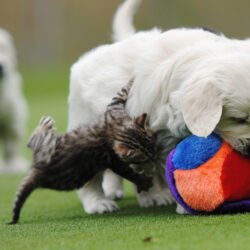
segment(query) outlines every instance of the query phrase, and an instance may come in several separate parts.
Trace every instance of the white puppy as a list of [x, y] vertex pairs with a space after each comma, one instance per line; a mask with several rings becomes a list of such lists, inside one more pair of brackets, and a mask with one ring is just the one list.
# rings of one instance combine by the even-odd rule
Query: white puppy
[[[134, 29], [132, 25], [132, 16], [140, 0], [127, 0], [119, 9], [114, 20], [114, 39], [119, 42], [109, 45], [101, 46], [83, 56], [72, 66], [69, 101], [69, 120], [68, 129], [72, 130], [81, 124], [88, 124], [97, 119], [99, 115], [103, 113], [107, 104], [115, 93], [131, 79], [135, 79], [127, 105], [127, 110], [131, 116], [136, 116], [144, 112], [148, 113], [150, 125], [158, 136], [159, 143], [165, 146], [161, 163], [156, 166], [144, 166], [154, 171], [154, 187], [147, 193], [138, 194], [138, 199], [141, 206], [166, 205], [172, 202], [164, 177], [164, 159], [169, 151], [181, 140], [192, 133], [204, 137], [215, 131], [242, 153], [249, 154], [250, 136], [250, 47], [249, 41], [230, 40], [222, 35], [218, 35], [202, 29], [176, 29], [165, 32], [156, 29], [151, 31], [134, 33]], [[121, 197], [123, 193], [120, 179], [109, 172], [104, 181], [104, 186], [106, 193], [109, 197], [105, 197], [102, 185], [102, 177], [98, 176], [82, 189], [77, 192], [87, 213], [102, 213], [116, 210], [117, 206], [111, 198]]]
[[20, 139], [24, 133], [27, 111], [26, 103], [22, 94], [21, 78], [16, 68], [17, 60], [11, 36], [4, 30], [0, 28], [0, 137], [3, 148], [3, 160], [0, 164], [0, 173], [6, 172], [11, 173], [17, 172], [25, 169], [27, 165], [26, 162], [21, 155], [20, 148]]

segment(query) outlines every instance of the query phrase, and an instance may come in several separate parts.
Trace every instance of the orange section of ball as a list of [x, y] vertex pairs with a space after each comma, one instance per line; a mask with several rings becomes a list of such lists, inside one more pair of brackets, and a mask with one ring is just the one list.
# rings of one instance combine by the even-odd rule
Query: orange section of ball
[[179, 193], [185, 202], [192, 208], [196, 210], [208, 211], [209, 212], [214, 210], [220, 206], [225, 200], [224, 196], [224, 192], [221, 181], [221, 176], [222, 170], [225, 160], [232, 151], [232, 149], [227, 143], [223, 143], [220, 149], [210, 160], [203, 164], [199, 167], [195, 169], [189, 170], [176, 170], [174, 173], [176, 183], [176, 187]]

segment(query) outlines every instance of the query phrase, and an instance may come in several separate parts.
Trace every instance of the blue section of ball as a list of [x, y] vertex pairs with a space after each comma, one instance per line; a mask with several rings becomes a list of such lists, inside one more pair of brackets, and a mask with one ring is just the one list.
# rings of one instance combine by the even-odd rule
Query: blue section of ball
[[200, 137], [195, 136], [193, 135], [187, 138], [178, 144], [176, 148], [175, 153], [173, 157], [173, 162], [176, 170], [177, 169], [188, 170], [196, 168], [203, 164], [213, 157], [215, 154], [220, 148], [222, 144], [222, 139], [218, 136], [216, 134], [212, 134], [206, 138]]

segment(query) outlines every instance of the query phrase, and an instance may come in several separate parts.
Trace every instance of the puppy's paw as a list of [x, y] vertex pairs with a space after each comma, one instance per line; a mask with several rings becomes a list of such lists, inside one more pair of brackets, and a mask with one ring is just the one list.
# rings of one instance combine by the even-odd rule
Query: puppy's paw
[[117, 211], [119, 208], [117, 204], [113, 201], [109, 199], [103, 198], [99, 198], [101, 199], [93, 200], [93, 201], [86, 204], [84, 206], [86, 213], [91, 214], [100, 214], [112, 212]]

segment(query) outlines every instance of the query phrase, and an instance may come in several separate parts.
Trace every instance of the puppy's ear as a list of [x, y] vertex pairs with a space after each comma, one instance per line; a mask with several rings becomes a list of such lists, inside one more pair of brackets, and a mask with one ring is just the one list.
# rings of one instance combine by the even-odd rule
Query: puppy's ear
[[183, 96], [181, 102], [181, 110], [186, 124], [191, 133], [198, 136], [205, 137], [211, 134], [220, 120], [222, 113], [222, 100], [219, 92], [215, 85], [215, 80], [211, 79], [205, 79], [200, 81], [193, 84], [189, 84], [183, 92]]

